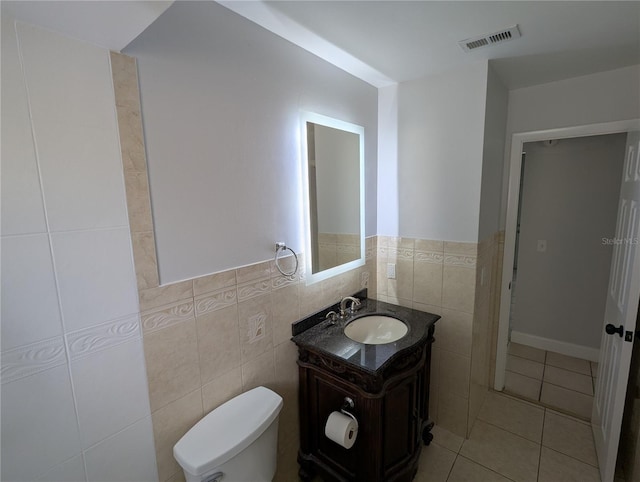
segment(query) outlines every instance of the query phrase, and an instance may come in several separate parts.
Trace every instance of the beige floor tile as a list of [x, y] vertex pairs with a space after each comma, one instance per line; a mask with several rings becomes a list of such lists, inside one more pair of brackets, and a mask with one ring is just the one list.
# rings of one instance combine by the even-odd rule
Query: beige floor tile
[[593, 395], [593, 388], [592, 377], [549, 365], [546, 366], [544, 374], [544, 381], [558, 386], [583, 393], [587, 395]]
[[447, 482], [509, 482], [509, 480], [501, 475], [486, 468], [472, 461], [461, 456], [458, 456], [455, 462], [452, 470]]
[[455, 434], [463, 437], [467, 434], [468, 412], [468, 399], [463, 398], [451, 393], [440, 390], [438, 397], [438, 424]]
[[547, 410], [545, 416], [542, 445], [579, 460], [597, 468], [597, 461], [594, 443], [590, 425], [584, 422]]
[[463, 444], [460, 455], [509, 478], [517, 482], [536, 482], [537, 475], [540, 445], [482, 421], [478, 420], [475, 424], [470, 436]]
[[537, 401], [539, 398], [542, 381], [530, 378], [514, 372], [506, 371], [505, 374], [505, 391], [521, 396], [528, 399]]
[[591, 375], [591, 369], [589, 361], [564, 355], [552, 352], [547, 352], [546, 364], [572, 371], [586, 375]]
[[600, 482], [600, 476], [597, 468], [550, 449], [546, 447], [542, 447], [538, 482]]
[[596, 378], [598, 375], [598, 363], [596, 362], [590, 362], [591, 373], [592, 377]]
[[464, 438], [449, 431], [435, 424], [431, 432], [434, 437], [433, 442], [456, 453], [458, 453], [462, 445]]
[[545, 361], [545, 356], [546, 352], [543, 350], [524, 345], [518, 344], [519, 343], [509, 342], [508, 353], [512, 355], [542, 363], [546, 362]]
[[541, 443], [544, 416], [544, 409], [523, 402], [517, 401], [509, 397], [493, 392], [489, 392], [477, 418], [534, 442]]
[[560, 387], [544, 382], [542, 388], [540, 400], [543, 403], [550, 406], [572, 414], [587, 420], [591, 418], [593, 400], [593, 396], [586, 395], [578, 392]]
[[511, 355], [508, 355], [506, 369], [512, 372], [518, 373], [525, 376], [539, 380], [542, 380], [544, 369], [544, 364], [527, 359]]
[[432, 444], [422, 448], [422, 452], [420, 456], [418, 471], [414, 480], [417, 482], [446, 482], [456, 457], [455, 453], [437, 444]]

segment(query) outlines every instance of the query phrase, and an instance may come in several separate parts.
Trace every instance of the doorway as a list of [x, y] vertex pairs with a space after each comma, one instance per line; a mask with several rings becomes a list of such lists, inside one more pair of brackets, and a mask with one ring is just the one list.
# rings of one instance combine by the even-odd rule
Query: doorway
[[613, 246], [603, 241], [614, 237], [627, 133], [525, 142], [521, 174], [514, 265], [511, 291], [510, 336], [504, 390], [589, 421], [593, 402], [595, 370], [591, 362], [598, 362], [599, 348]]
[[[637, 245], [630, 242], [621, 247], [615, 244], [613, 255], [615, 259], [607, 292], [606, 315], [610, 322], [607, 326], [607, 336], [603, 337], [595, 402], [591, 421], [603, 480], [612, 481], [622, 419], [622, 411], [630, 364], [631, 344], [635, 331], [635, 312], [640, 291], [640, 250]], [[617, 217], [616, 239], [638, 239], [638, 228], [640, 219], [640, 119], [517, 134], [513, 135], [511, 144], [509, 188], [508, 192], [504, 258], [496, 352], [495, 388], [500, 391], [504, 388], [506, 359], [509, 336], [510, 292], [511, 274], [514, 265], [516, 224], [520, 177], [521, 155], [524, 143], [553, 139], [561, 139], [628, 132], [629, 136], [626, 148], [624, 171]]]
[[505, 370], [507, 358], [507, 348], [510, 335], [509, 322], [511, 310], [511, 288], [516, 251], [516, 238], [518, 219], [522, 162], [522, 154], [524, 150], [524, 145], [529, 142], [540, 142], [551, 139], [561, 140], [579, 137], [596, 136], [623, 133], [638, 129], [640, 122], [635, 120], [607, 123], [514, 134], [511, 143], [511, 148], [505, 236], [499, 316], [496, 350], [496, 366], [494, 382], [494, 388], [499, 391], [503, 390], [505, 382]]

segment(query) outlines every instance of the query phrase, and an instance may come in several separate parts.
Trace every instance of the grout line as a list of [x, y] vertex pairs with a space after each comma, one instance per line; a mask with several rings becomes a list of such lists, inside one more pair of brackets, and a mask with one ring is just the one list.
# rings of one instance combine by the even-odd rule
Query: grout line
[[526, 399], [521, 396], [515, 395], [510, 392], [506, 392], [504, 391], [500, 392], [492, 390], [491, 392], [499, 396], [510, 399], [516, 403], [523, 404], [536, 409], [545, 409], [540, 404], [530, 400], [531, 399]]
[[456, 454], [449, 470], [445, 479], [445, 481], [448, 481], [451, 476], [451, 474], [453, 471], [453, 467], [454, 467], [456, 462], [460, 456], [459, 453], [456, 453]]
[[571, 373], [586, 376], [592, 377], [592, 375], [590, 371], [589, 370], [589, 374], [585, 374], [585, 373], [568, 368], [554, 365], [552, 364], [545, 363], [545, 367], [550, 367], [559, 369], [571, 372]]
[[599, 471], [599, 466], [594, 465], [583, 460], [578, 459], [575, 457], [548, 446], [544, 445], [545, 449], [550, 450], [557, 453], [588, 466], [594, 468]]
[[537, 472], [536, 481], [538, 481], [540, 477], [541, 457], [543, 444], [544, 436], [544, 430], [546, 419], [546, 409], [544, 409], [543, 418], [542, 428], [543, 428], [541, 436], [541, 438], [539, 446], [539, 454]]
[[523, 360], [527, 360], [527, 361], [535, 363], [544, 365], [544, 362], [541, 362], [533, 359], [518, 355], [510, 353], [507, 353], [508, 355], [509, 356], [517, 358]]
[[541, 402], [542, 390], [545, 378], [546, 370], [547, 367], [546, 362], [546, 356], [547, 352], [545, 350], [545, 362], [543, 365], [543, 371], [540, 386], [538, 396], [538, 401]]
[[[478, 419], [482, 422], [486, 424], [499, 429], [510, 434], [518, 437], [531, 443], [537, 444], [541, 444], [541, 442], [537, 442], [529, 439], [521, 435], [503, 427], [497, 425], [491, 422], [482, 419]], [[544, 424], [544, 420], [543, 418], [543, 422]]]
[[463, 455], [458, 456], [481, 467], [491, 472], [500, 476], [501, 477], [513, 482], [516, 482], [515, 479], [511, 478], [503, 473], [499, 472], [494, 469], [487, 466], [477, 461]]
[[[587, 396], [592, 396], [593, 398], [594, 394], [593, 391], [591, 394], [579, 391], [572, 388], [566, 387], [567, 386], [557, 384], [549, 381], [543, 380], [543, 383], [546, 383], [550, 385], [564, 389], [570, 391]], [[592, 379], [590, 385], [591, 387], [592, 385]]]
[[14, 31], [16, 38], [16, 45], [24, 89], [27, 105], [29, 123], [34, 152], [38, 181], [42, 203], [42, 207], [50, 256], [58, 307], [62, 340], [64, 345], [67, 373], [69, 380], [72, 401], [75, 418], [75, 427], [77, 431], [81, 458], [83, 466], [85, 481], [88, 473], [86, 459], [83, 448], [84, 439], [79, 417], [78, 399], [74, 381], [71, 359], [64, 312], [61, 297], [60, 283], [53, 244], [52, 234], [42, 172], [41, 155], [38, 145], [34, 122], [33, 110], [23, 51], [17, 24], [14, 20]]

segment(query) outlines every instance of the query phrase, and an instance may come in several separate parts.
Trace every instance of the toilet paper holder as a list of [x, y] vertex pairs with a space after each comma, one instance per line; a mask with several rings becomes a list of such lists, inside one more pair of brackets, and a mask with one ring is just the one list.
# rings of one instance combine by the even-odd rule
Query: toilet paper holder
[[355, 404], [352, 398], [348, 397], [345, 397], [343, 401], [342, 408], [341, 406], [340, 412], [350, 417], [355, 420], [356, 420], [355, 416], [348, 410], [352, 410], [355, 408]]

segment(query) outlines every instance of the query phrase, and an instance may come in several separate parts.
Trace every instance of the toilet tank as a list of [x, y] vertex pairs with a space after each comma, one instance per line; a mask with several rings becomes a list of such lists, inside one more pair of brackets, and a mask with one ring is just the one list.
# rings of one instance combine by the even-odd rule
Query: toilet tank
[[174, 447], [174, 456], [183, 469], [188, 482], [212, 480], [212, 475], [218, 473], [225, 474], [219, 479], [223, 482], [271, 481], [275, 473], [277, 449], [278, 416], [283, 404], [282, 397], [265, 387], [257, 387], [230, 400], [209, 413], [185, 434]]

